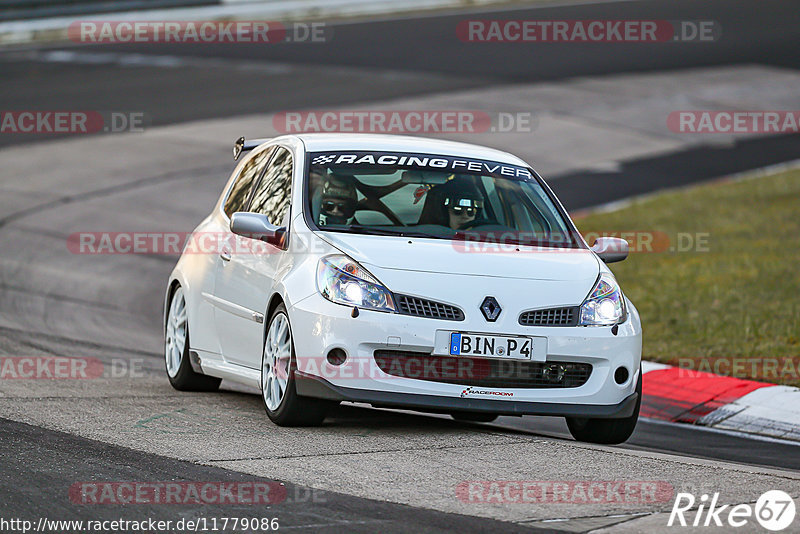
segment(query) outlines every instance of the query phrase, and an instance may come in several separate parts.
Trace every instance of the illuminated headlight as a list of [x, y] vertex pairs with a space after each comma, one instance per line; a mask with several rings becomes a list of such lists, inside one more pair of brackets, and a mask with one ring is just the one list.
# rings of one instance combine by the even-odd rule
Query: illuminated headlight
[[609, 326], [624, 322], [626, 318], [626, 309], [621, 291], [614, 277], [608, 273], [602, 273], [598, 279], [593, 289], [581, 306], [580, 319], [580, 325], [604, 325]]
[[395, 312], [396, 310], [391, 293], [373, 276], [358, 264], [346, 256], [342, 255], [333, 255], [321, 258], [318, 265], [317, 280], [317, 286], [320, 293], [327, 299], [338, 304], [379, 311]]

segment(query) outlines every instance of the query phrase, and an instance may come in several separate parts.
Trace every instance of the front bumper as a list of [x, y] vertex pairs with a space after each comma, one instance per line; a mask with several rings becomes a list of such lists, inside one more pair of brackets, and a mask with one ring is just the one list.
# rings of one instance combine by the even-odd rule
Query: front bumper
[[[611, 327], [534, 327], [518, 325], [515, 313], [509, 313], [495, 324], [489, 324], [480, 317], [457, 321], [447, 321], [363, 310], [355, 318], [351, 316], [352, 308], [335, 304], [316, 294], [293, 304], [289, 310], [297, 361], [298, 394], [308, 396], [430, 411], [480, 411], [513, 415], [528, 414], [617, 418], [631, 414], [637, 398], [636, 386], [641, 358], [641, 328], [636, 310], [630, 305], [628, 319], [613, 333]], [[457, 384], [392, 376], [382, 372], [373, 358], [376, 350], [391, 350], [430, 353], [434, 351], [437, 330], [473, 332], [494, 332], [498, 334], [538, 336], [547, 338], [547, 361], [588, 363], [593, 366], [589, 378], [581, 387], [549, 388], [480, 387], [464, 394], [469, 384]], [[344, 350], [348, 358], [342, 366], [333, 366], [325, 359], [328, 352], [336, 348]], [[626, 367], [630, 373], [627, 381], [617, 385], [613, 373], [619, 367]]]
[[634, 412], [639, 394], [635, 392], [616, 405], [602, 405], [514, 401], [471, 398], [459, 398], [433, 395], [413, 394], [366, 390], [335, 386], [323, 378], [296, 372], [296, 388], [298, 395], [337, 401], [344, 401], [366, 403], [376, 407], [398, 408], [437, 413], [470, 412], [481, 412], [512, 416], [531, 415], [573, 417], [606, 418], [629, 418]]

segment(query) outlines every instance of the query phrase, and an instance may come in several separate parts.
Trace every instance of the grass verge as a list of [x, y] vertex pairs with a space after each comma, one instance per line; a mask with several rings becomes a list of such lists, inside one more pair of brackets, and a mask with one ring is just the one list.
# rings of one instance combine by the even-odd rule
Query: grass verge
[[590, 243], [597, 234], [628, 237], [634, 249], [628, 259], [610, 266], [624, 290], [640, 312], [644, 331], [643, 359], [731, 376], [796, 386], [800, 383], [800, 169], [746, 180], [719, 182], [658, 194], [612, 212], [590, 214], [577, 220], [576, 224]]

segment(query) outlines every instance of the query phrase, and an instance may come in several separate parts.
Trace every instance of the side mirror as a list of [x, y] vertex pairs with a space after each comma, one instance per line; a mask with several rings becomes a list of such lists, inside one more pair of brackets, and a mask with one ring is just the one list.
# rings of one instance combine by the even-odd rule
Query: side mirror
[[627, 241], [623, 239], [612, 237], [599, 237], [592, 246], [591, 250], [597, 254], [605, 263], [609, 263], [618, 262], [626, 259], [629, 253], [629, 245]]
[[232, 215], [230, 223], [230, 228], [233, 233], [248, 238], [260, 240], [273, 245], [282, 249], [286, 231], [286, 227], [278, 227], [270, 224], [266, 216], [261, 214], [246, 212], [237, 212]]

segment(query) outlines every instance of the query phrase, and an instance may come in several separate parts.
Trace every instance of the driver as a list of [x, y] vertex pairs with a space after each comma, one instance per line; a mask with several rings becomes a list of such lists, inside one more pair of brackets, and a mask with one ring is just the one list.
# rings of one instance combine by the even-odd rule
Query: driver
[[322, 187], [322, 193], [320, 203], [320, 211], [319, 224], [323, 226], [326, 225], [345, 225], [351, 222], [356, 209], [357, 199], [357, 192], [352, 178], [347, 176], [331, 175], [326, 180]]
[[462, 187], [445, 195], [444, 200], [444, 206], [447, 211], [448, 225], [451, 229], [458, 230], [467, 225], [475, 220], [479, 212], [483, 207], [483, 198], [479, 191], [473, 187]]

